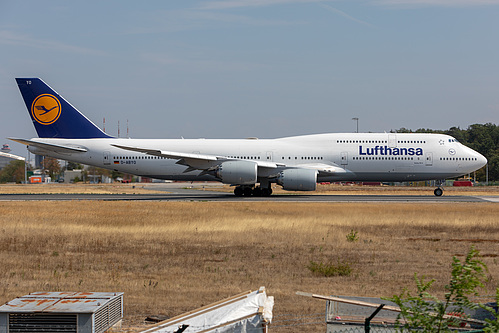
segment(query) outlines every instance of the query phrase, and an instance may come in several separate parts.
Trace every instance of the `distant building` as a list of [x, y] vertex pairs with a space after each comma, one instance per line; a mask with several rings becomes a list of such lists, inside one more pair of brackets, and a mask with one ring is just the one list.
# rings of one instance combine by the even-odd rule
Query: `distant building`
[[79, 181], [83, 180], [83, 170], [68, 170], [64, 171], [64, 183], [73, 183], [76, 177]]
[[1, 150], [1, 152], [6, 153], [10, 153], [11, 150], [9, 145], [7, 144], [3, 144], [3, 146]]
[[35, 155], [35, 168], [40, 169], [44, 168], [43, 167], [44, 156], [40, 155]]

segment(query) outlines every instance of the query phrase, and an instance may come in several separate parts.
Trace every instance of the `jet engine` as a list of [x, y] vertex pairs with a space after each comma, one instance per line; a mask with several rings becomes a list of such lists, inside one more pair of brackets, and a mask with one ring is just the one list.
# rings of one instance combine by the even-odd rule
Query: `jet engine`
[[229, 161], [221, 163], [217, 168], [216, 171], [216, 177], [220, 179], [224, 184], [247, 185], [254, 185], [257, 181], [257, 165], [255, 162], [247, 161]]
[[277, 179], [277, 183], [282, 186], [284, 190], [309, 191], [316, 191], [317, 175], [317, 171], [310, 169], [288, 169], [281, 171]]

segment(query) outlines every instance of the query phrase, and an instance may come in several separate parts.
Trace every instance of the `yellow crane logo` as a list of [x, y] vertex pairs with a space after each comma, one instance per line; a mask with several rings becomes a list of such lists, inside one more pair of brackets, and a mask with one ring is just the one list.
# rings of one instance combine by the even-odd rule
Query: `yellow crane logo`
[[50, 94], [43, 94], [36, 97], [32, 104], [31, 112], [33, 119], [37, 122], [43, 125], [49, 125], [54, 123], [59, 117], [61, 113], [61, 104], [59, 100], [54, 96]]

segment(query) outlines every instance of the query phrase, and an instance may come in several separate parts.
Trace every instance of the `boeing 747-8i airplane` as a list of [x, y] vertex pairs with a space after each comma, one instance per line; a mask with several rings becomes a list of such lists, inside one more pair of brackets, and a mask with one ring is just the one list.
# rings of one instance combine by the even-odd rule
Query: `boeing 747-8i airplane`
[[[105, 133], [50, 87], [38, 78], [18, 78], [16, 80], [39, 138], [26, 139], [12, 138], [10, 139], [25, 144], [32, 153], [142, 176], [160, 179], [188, 181], [217, 181], [235, 186], [234, 193], [238, 196], [268, 196], [272, 194], [271, 183], [278, 183], [284, 190], [297, 191], [315, 191], [317, 182], [363, 181], [401, 182], [405, 181], [442, 180], [470, 173], [484, 166], [488, 161], [479, 153], [461, 144], [451, 136], [438, 134], [356, 133], [338, 133], [297, 136], [274, 139], [133, 139], [112, 137]], [[442, 195], [442, 190], [439, 186], [434, 192], [437, 196]]]

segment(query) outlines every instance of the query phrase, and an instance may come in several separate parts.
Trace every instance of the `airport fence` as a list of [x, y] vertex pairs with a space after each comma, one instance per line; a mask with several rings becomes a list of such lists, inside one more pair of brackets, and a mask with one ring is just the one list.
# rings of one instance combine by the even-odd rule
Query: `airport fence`
[[[396, 330], [392, 328], [381, 327], [371, 326], [369, 330], [363, 327], [356, 327], [346, 328], [341, 330], [327, 331], [327, 333], [365, 333], [363, 332], [372, 333], [386, 333], [401, 332]], [[456, 332], [479, 333], [485, 332], [481, 330], [465, 330], [467, 331], [459, 330], [458, 330], [452, 332]], [[410, 330], [412, 331], [403, 331], [408, 333], [410, 332], [414, 332], [414, 330]], [[421, 332], [423, 332], [422, 329]]]
[[[283, 314], [274, 316], [274, 318], [270, 327], [272, 332], [283, 332], [296, 331], [297, 328], [301, 331], [308, 331], [332, 333], [389, 333], [402, 332], [391, 325], [385, 325], [377, 323], [371, 323], [368, 325], [365, 324], [349, 325], [331, 322], [327, 322], [325, 319], [324, 313], [312, 313], [299, 316], [295, 314]], [[483, 330], [457, 329], [454, 332], [480, 333], [484, 332]], [[413, 332], [416, 330], [406, 331], [409, 332]]]

